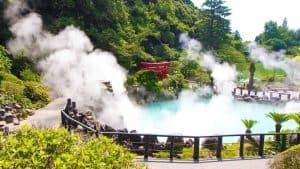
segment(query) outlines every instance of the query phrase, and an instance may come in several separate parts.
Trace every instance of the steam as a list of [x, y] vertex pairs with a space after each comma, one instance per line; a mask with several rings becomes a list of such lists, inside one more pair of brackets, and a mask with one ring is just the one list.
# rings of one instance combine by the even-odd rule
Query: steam
[[200, 42], [194, 39], [192, 39], [186, 34], [181, 34], [179, 42], [182, 44], [183, 50], [184, 48], [187, 52], [187, 58], [185, 58], [189, 60], [193, 60], [197, 61], [200, 66], [210, 71], [214, 81], [214, 85], [216, 86], [217, 92], [221, 95], [225, 95], [229, 96], [235, 86], [235, 82], [237, 75], [236, 69], [227, 63], [219, 63], [215, 57], [209, 52], [202, 52], [202, 46]]
[[[111, 53], [103, 51], [99, 49], [94, 49], [93, 45], [84, 32], [73, 26], [68, 26], [56, 35], [43, 30], [43, 22], [40, 16], [36, 13], [30, 13], [24, 16], [17, 12], [21, 12], [26, 6], [24, 1], [13, 1], [6, 11], [6, 18], [10, 19], [10, 30], [15, 37], [8, 42], [8, 49], [14, 54], [22, 53], [27, 56], [35, 62], [39, 70], [41, 70], [44, 82], [51, 90], [53, 96], [58, 97], [71, 98], [79, 103], [78, 107], [82, 110], [88, 110], [96, 112], [101, 122], [108, 124], [116, 128], [121, 128], [125, 127], [132, 128], [139, 126], [139, 122], [142, 115], [138, 107], [131, 102], [125, 92], [124, 83], [126, 79], [126, 72], [117, 62], [115, 57]], [[107, 88], [101, 83], [105, 81], [110, 81], [114, 91], [114, 95], [105, 90]]]
[[296, 84], [300, 84], [300, 62], [294, 59], [291, 59], [284, 57], [285, 51], [274, 52], [270, 52], [268, 51], [264, 48], [260, 47], [255, 43], [251, 43], [248, 47], [249, 49], [250, 57], [255, 60], [260, 62], [267, 68], [279, 68], [284, 70], [287, 74], [287, 79], [286, 79], [288, 83]]

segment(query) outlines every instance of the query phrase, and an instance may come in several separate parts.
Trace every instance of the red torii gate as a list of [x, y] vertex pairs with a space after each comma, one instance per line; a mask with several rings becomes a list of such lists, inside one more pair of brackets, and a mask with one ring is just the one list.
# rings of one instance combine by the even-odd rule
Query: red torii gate
[[144, 69], [146, 70], [150, 70], [156, 72], [161, 80], [167, 78], [167, 71], [172, 62], [163, 62], [159, 63], [147, 62], [141, 62], [141, 65], [142, 63]]

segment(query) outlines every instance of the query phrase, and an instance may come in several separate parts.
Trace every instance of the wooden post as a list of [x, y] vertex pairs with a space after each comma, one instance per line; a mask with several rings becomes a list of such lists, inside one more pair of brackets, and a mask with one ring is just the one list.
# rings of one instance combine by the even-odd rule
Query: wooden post
[[259, 146], [259, 151], [258, 149], [259, 153], [258, 151], [259, 156], [263, 157], [264, 155], [264, 135], [262, 134], [260, 135]]
[[72, 102], [71, 110], [72, 112], [75, 108], [76, 110], [76, 102]]
[[69, 114], [69, 113], [71, 106], [72, 102], [70, 97], [69, 99], [68, 97], [67, 102], [65, 109], [65, 113]]
[[144, 161], [148, 161], [149, 149], [149, 139], [148, 135], [144, 135], [144, 139], [143, 137], [144, 143]]
[[243, 135], [241, 136], [240, 137], [240, 145], [239, 154], [240, 158], [244, 159], [244, 135]]
[[256, 89], [255, 92], [255, 96], [257, 96], [258, 91]]
[[199, 162], [199, 138], [194, 138], [194, 147], [193, 158], [194, 162]]
[[173, 162], [174, 152], [174, 136], [170, 136], [170, 151], [169, 149], [170, 155], [170, 162]]
[[300, 144], [300, 133], [297, 133], [297, 144]]
[[218, 160], [222, 160], [222, 153], [221, 155], [222, 149], [222, 136], [218, 136], [218, 140], [216, 152], [216, 157]]
[[[240, 94], [242, 97], [243, 93], [243, 88], [240, 88]], [[300, 99], [300, 94], [299, 97]]]
[[270, 92], [270, 98], [272, 101], [273, 96], [273, 92]]
[[282, 134], [282, 137], [280, 150], [281, 152], [285, 150], [286, 150], [286, 146], [287, 136], [286, 134]]
[[236, 88], [234, 88], [233, 91], [233, 96], [237, 95], [236, 94]]
[[281, 101], [282, 96], [281, 92], [280, 94], [279, 92], [279, 98]]
[[291, 99], [291, 94], [287, 94], [288, 101], [289, 100]]

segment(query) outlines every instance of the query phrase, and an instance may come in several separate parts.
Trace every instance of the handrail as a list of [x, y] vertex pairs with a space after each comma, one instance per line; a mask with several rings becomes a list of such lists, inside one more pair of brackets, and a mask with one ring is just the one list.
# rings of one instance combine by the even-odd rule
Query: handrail
[[77, 124], [90, 131], [93, 132], [97, 133], [98, 131], [80, 122], [74, 119], [70, 116], [63, 110], [60, 112], [62, 113], [62, 117], [66, 118], [71, 121]]
[[[239, 154], [238, 156], [242, 159], [244, 159], [244, 150], [245, 146], [246, 138], [252, 141], [250, 138], [255, 139], [251, 136], [257, 136], [255, 141], [253, 143], [258, 149], [258, 155], [263, 159], [265, 155], [265, 150], [264, 146], [266, 142], [265, 140], [265, 136], [278, 136], [276, 135], [282, 136], [278, 143], [279, 143], [278, 151], [280, 152], [285, 150], [287, 147], [287, 135], [297, 135], [295, 139], [296, 144], [300, 144], [300, 132], [282, 133], [251, 133], [235, 134], [213, 135], [203, 135], [199, 136], [185, 135], [156, 134], [146, 133], [138, 133], [116, 132], [101, 132], [97, 129], [84, 124], [70, 116], [70, 115], [63, 110], [61, 112], [62, 124], [69, 129], [71, 129], [72, 125], [80, 125], [85, 129], [97, 135], [95, 136], [99, 138], [99, 134], [104, 135], [116, 136], [116, 138], [121, 140], [125, 138], [124, 136], [134, 136], [138, 137], [143, 140], [137, 142], [133, 140], [132, 141], [130, 137], [126, 137], [126, 141], [131, 144], [134, 145], [134, 144], [143, 145], [143, 149], [144, 161], [148, 161], [148, 155], [158, 150], [162, 151], [158, 149], [155, 150], [154, 147], [155, 144], [152, 139], [150, 142], [150, 138], [165, 137], [169, 140], [164, 146], [168, 145], [170, 147], [165, 147], [169, 152], [169, 159], [171, 163], [174, 159], [175, 155], [175, 149], [176, 145], [175, 138], [188, 138], [193, 140], [193, 158], [192, 156], [194, 162], [199, 162], [200, 143], [199, 140], [206, 138], [216, 138], [217, 142], [211, 144], [216, 144], [216, 154], [215, 156], [217, 160], [222, 160], [222, 153], [224, 144], [223, 143], [223, 138], [228, 137], [239, 137]], [[131, 151], [134, 151], [138, 149], [132, 148]]]

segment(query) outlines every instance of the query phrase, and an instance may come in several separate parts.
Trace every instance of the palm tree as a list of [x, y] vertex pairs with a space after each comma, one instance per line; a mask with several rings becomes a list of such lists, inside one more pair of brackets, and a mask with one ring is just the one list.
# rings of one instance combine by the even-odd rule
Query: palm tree
[[258, 123], [258, 121], [250, 119], [243, 119], [241, 120], [244, 125], [246, 128], [246, 129], [245, 133], [249, 134], [252, 133], [251, 129], [254, 125]]
[[[246, 129], [245, 133], [248, 134], [252, 133], [251, 129], [254, 125], [258, 123], [258, 121], [250, 119], [243, 119], [241, 120], [244, 125], [246, 128]], [[258, 146], [258, 145], [254, 138], [250, 135], [246, 135], [246, 137], [254, 146]]]
[[300, 113], [292, 113], [294, 114], [290, 114], [290, 119], [294, 120], [298, 125], [297, 130], [298, 131], [300, 131]]
[[[282, 123], [283, 123], [289, 120], [290, 118], [288, 114], [280, 113], [273, 112], [269, 112], [266, 116], [272, 119], [275, 123], [275, 131], [276, 133], [280, 133], [282, 127]], [[280, 140], [280, 135], [276, 135], [275, 140], [279, 142]]]

